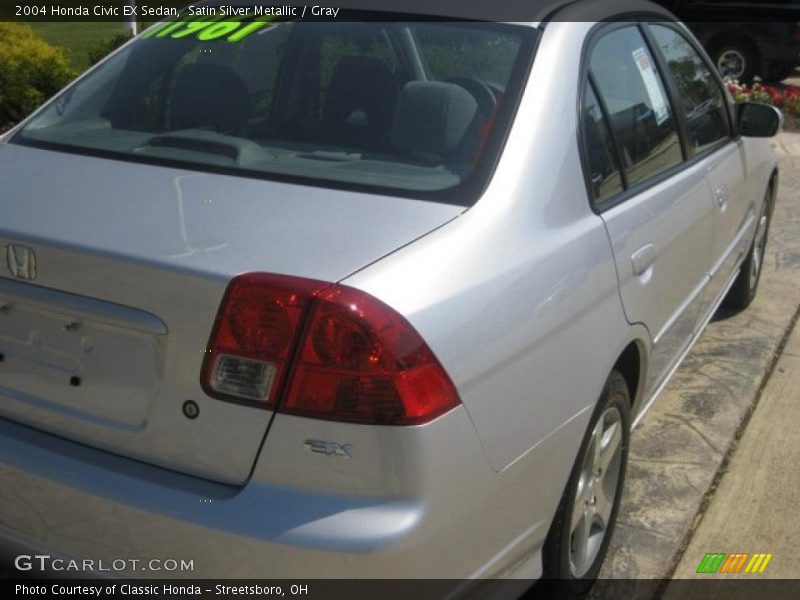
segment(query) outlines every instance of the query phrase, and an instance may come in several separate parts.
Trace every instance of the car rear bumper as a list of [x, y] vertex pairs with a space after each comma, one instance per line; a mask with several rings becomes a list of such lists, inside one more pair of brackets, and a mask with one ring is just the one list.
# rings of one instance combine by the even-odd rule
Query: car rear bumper
[[366, 525], [361, 536], [350, 536], [352, 552], [363, 552], [417, 519], [421, 508], [413, 503], [391, 502], [369, 504], [365, 499], [328, 498], [312, 505], [329, 507], [329, 514], [313, 513], [306, 493], [303, 503], [293, 491], [252, 485], [237, 489], [204, 481], [101, 452], [0, 419], [0, 543], [7, 554], [24, 549], [70, 558], [91, 559], [109, 566], [119, 560], [192, 560], [191, 569], [160, 573], [143, 565], [142, 572], [117, 573], [148, 577], [235, 577], [307, 576], [310, 567], [318, 577], [350, 577], [344, 553], [325, 551], [337, 543], [326, 518], [339, 513], [358, 517]]
[[[536, 557], [532, 568], [528, 563], [525, 578], [540, 576], [539, 552], [559, 495], [557, 488], [541, 485], [553, 471], [564, 471], [553, 459], [571, 451], [569, 441], [584, 424], [579, 418], [520, 461], [518, 467], [538, 472], [543, 478], [531, 477], [531, 486], [519, 487], [519, 471], [508, 477], [474, 465], [475, 456], [466, 457], [474, 472], [473, 481], [441, 482], [428, 497], [374, 496], [316, 492], [283, 485], [268, 485], [257, 480], [258, 472], [243, 488], [231, 487], [183, 475], [110, 454], [0, 419], [0, 544], [4, 569], [13, 569], [13, 558], [22, 552], [93, 561], [93, 569], [102, 564], [106, 570], [99, 573], [61, 573], [72, 576], [131, 576], [147, 578], [436, 578], [461, 579], [500, 575], [527, 557]], [[458, 408], [439, 422], [450, 427], [471, 427], [466, 411]], [[37, 575], [38, 565], [25, 575]]]

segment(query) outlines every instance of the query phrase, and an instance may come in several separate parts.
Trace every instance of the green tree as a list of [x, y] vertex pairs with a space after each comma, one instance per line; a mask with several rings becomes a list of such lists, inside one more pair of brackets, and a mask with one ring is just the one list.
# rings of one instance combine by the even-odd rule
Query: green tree
[[46, 43], [28, 26], [20, 23], [0, 22], [0, 131], [22, 119], [68, 83], [76, 75], [70, 67], [65, 52]]

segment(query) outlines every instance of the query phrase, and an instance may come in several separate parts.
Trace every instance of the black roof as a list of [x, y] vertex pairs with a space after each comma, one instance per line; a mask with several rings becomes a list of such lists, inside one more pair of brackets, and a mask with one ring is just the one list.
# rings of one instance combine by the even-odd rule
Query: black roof
[[[506, 22], [537, 22], [551, 20], [566, 20], [593, 21], [597, 15], [605, 15], [601, 19], [614, 14], [651, 9], [650, 12], [662, 12], [664, 9], [644, 0], [320, 0], [317, 5], [358, 11], [366, 11], [402, 15], [418, 15], [423, 17]], [[265, 4], [262, 0], [208, 0], [208, 4], [234, 4], [238, 5], [257, 4]], [[308, 5], [307, 0], [287, 0], [281, 4], [300, 6]], [[563, 8], [569, 8], [569, 19], [560, 17]]]

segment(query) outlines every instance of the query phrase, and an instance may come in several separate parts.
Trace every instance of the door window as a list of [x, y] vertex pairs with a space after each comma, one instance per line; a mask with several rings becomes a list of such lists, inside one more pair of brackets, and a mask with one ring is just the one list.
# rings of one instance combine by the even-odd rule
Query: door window
[[599, 40], [594, 47], [590, 61], [590, 68], [600, 95], [607, 109], [611, 125], [622, 156], [623, 166], [629, 186], [645, 181], [679, 164], [683, 158], [676, 122], [657, 65], [636, 24], [611, 31]]
[[670, 72], [680, 96], [681, 107], [687, 119], [690, 144], [694, 152], [698, 153], [721, 142], [729, 137], [729, 126], [723, 91], [708, 65], [687, 39], [677, 31], [669, 27], [661, 25], [651, 25], [650, 29], [666, 60]]
[[592, 85], [588, 85], [583, 101], [582, 110], [582, 120], [584, 148], [589, 174], [593, 202], [596, 206], [607, 200], [623, 190], [622, 180], [607, 122]]

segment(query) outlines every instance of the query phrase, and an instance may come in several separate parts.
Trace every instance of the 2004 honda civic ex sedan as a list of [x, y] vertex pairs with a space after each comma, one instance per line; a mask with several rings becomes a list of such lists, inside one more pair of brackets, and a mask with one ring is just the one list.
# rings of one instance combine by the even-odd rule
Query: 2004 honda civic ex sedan
[[600, 1], [552, 6], [533, 23], [497, 23], [353, 13], [329, 21], [182, 19], [153, 27], [94, 68], [4, 138], [0, 148], [0, 236], [6, 263], [0, 282], [0, 532], [5, 547], [97, 560], [191, 558], [195, 571], [169, 575], [219, 577], [554, 578], [571, 594], [586, 591], [606, 554], [623, 486], [629, 435], [722, 300], [744, 309], [756, 292], [776, 187], [776, 162], [764, 138], [775, 134], [781, 117], [770, 106], [733, 105], [707, 57], [687, 30], [654, 4]]

